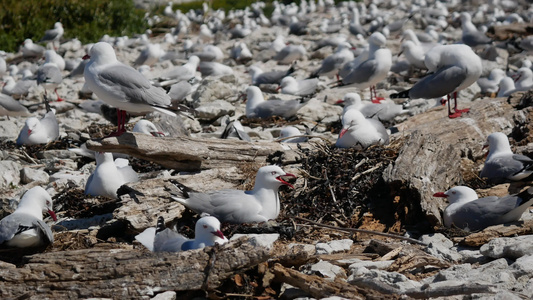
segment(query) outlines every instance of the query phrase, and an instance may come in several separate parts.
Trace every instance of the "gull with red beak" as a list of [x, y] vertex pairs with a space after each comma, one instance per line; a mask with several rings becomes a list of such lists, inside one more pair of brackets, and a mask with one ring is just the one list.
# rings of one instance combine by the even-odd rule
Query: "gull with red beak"
[[495, 132], [490, 134], [487, 138], [484, 148], [487, 146], [489, 151], [483, 168], [480, 174], [480, 177], [485, 178], [494, 183], [500, 183], [506, 181], [518, 181], [526, 178], [533, 173], [533, 160], [526, 156], [513, 153], [510, 146], [509, 141], [506, 135], [500, 132]]
[[447, 227], [455, 226], [468, 231], [475, 231], [482, 230], [489, 226], [511, 222], [519, 220], [526, 209], [530, 207], [533, 203], [533, 188], [529, 188], [521, 193], [505, 196], [500, 198], [496, 196], [490, 196], [479, 199], [475, 191], [469, 187], [463, 186], [457, 186], [444, 192], [435, 193], [433, 197], [442, 197], [447, 198], [450, 204], [446, 208], [443, 215], [444, 225]]
[[267, 221], [278, 217], [280, 210], [280, 202], [278, 192], [279, 186], [286, 185], [293, 188], [291, 184], [285, 181], [282, 177], [296, 177], [295, 175], [285, 172], [278, 166], [271, 165], [262, 167], [258, 170], [253, 190], [247, 191], [226, 189], [204, 193], [187, 191], [182, 187], [181, 194], [172, 198], [192, 210], [198, 213], [205, 213], [217, 217], [221, 222], [238, 223], [255, 223]]
[[167, 95], [163, 89], [151, 85], [149, 81], [140, 73], [136, 70], [118, 61], [114, 50], [111, 45], [105, 42], [99, 42], [94, 45], [84, 59], [90, 58], [89, 63], [85, 66], [84, 75], [88, 88], [102, 100], [111, 106], [117, 108], [117, 116], [118, 126], [117, 131], [111, 134], [111, 136], [119, 136], [125, 132], [126, 112], [146, 113], [156, 111], [164, 113], [173, 116], [177, 115], [167, 109], [171, 104], [170, 96]]
[[25, 248], [26, 247], [34, 247], [46, 244], [53, 243], [53, 234], [49, 226], [43, 220], [42, 212], [48, 212], [54, 221], [58, 220], [53, 210], [53, 203], [49, 194], [42, 187], [36, 186], [25, 193], [20, 201], [16, 210], [11, 214], [7, 216], [0, 221], [0, 244], [4, 244], [11, 247]]
[[336, 147], [343, 148], [349, 148], [360, 147], [365, 149], [372, 145], [383, 145], [389, 143], [389, 135], [386, 129], [379, 120], [366, 118], [360, 111], [355, 108], [350, 108], [342, 115], [342, 122], [343, 126], [335, 145]]
[[140, 242], [151, 251], [156, 252], [176, 252], [199, 249], [225, 243], [229, 240], [224, 235], [220, 229], [221, 222], [213, 216], [204, 216], [198, 220], [195, 226], [195, 239], [189, 239], [169, 228], [165, 228], [165, 223], [163, 217], [158, 218], [156, 228], [148, 228], [134, 238]]

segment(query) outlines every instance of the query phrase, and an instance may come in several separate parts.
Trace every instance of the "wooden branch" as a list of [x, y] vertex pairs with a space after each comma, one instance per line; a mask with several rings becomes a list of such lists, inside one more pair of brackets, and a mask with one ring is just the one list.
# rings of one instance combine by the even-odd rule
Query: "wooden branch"
[[270, 256], [269, 251], [262, 247], [255, 247], [241, 239], [214, 249], [210, 247], [201, 250], [187, 251], [179, 253], [154, 253], [146, 251], [117, 249], [106, 249], [96, 248], [80, 250], [43, 253], [28, 257], [28, 262], [21, 268], [0, 269], [0, 294], [3, 299], [15, 298], [28, 294], [40, 299], [72, 299], [98, 297], [120, 299], [135, 299], [166, 291], [201, 290], [204, 284], [210, 289], [216, 288], [225, 280], [237, 272], [241, 272], [268, 260]]
[[487, 243], [491, 240], [495, 238], [502, 237], [514, 237], [512, 236], [531, 234], [533, 233], [533, 220], [527, 220], [525, 221], [520, 221], [512, 223], [505, 224], [492, 226], [487, 228], [482, 231], [471, 234], [465, 237], [455, 238], [452, 239], [453, 241], [462, 245], [470, 246], [474, 247], [478, 247]]
[[169, 168], [181, 171], [195, 171], [216, 168], [232, 167], [238, 165], [251, 162], [265, 162], [268, 155], [280, 150], [286, 154], [284, 158], [287, 163], [295, 162], [299, 155], [293, 150], [287, 148], [288, 146], [272, 142], [247, 142], [231, 139], [207, 139], [188, 137], [155, 137], [140, 133], [127, 132], [118, 137], [112, 137], [99, 140], [92, 140], [87, 142], [87, 148], [95, 151], [124, 153], [142, 159], [155, 162]]
[[337, 281], [329, 281], [315, 275], [306, 275], [295, 270], [283, 267], [281, 264], [277, 263], [273, 266], [272, 271], [276, 277], [275, 281], [284, 282], [296, 287], [310, 294], [314, 298], [319, 299], [334, 295], [344, 297], [351, 299], [365, 299], [357, 288], [345, 282]]
[[413, 243], [425, 246], [427, 246], [426, 244], [415, 239], [410, 238], [394, 234], [385, 233], [381, 232], [362, 229], [350, 228], [345, 228], [323, 224], [299, 217], [294, 217], [294, 219], [302, 221], [318, 226], [331, 229], [348, 232], [365, 233], [363, 234], [378, 235], [383, 236], [391, 238], [404, 240]]

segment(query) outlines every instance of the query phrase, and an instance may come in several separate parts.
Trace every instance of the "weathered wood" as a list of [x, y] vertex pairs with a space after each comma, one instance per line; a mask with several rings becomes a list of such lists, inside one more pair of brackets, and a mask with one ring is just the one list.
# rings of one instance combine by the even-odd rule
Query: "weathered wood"
[[21, 268], [0, 269], [0, 294], [2, 299], [15, 298], [24, 295], [30, 295], [38, 299], [75, 299], [91, 297], [107, 297], [115, 299], [138, 299], [142, 296], [149, 296], [163, 291], [209, 290], [217, 287], [225, 280], [237, 272], [244, 271], [265, 261], [271, 256], [266, 248], [251, 245], [242, 239], [216, 248], [211, 247], [199, 250], [176, 253], [154, 253], [146, 251], [114, 249], [90, 249], [47, 253], [30, 256], [27, 263]]
[[122, 136], [89, 141], [86, 143], [89, 150], [105, 152], [115, 152], [127, 154], [142, 159], [155, 162], [169, 168], [181, 171], [195, 171], [216, 168], [225, 168], [252, 162], [264, 163], [268, 156], [278, 151], [285, 153], [285, 161], [289, 163], [293, 162], [300, 156], [288, 146], [273, 142], [247, 142], [230, 139], [211, 139], [187, 137], [155, 137], [140, 133], [125, 132]]
[[[432, 196], [435, 192], [447, 190], [456, 185], [463, 184], [464, 180], [462, 164], [462, 159], [483, 160], [482, 146], [490, 133], [498, 131], [507, 133], [511, 131], [515, 124], [515, 120], [526, 118], [524, 112], [515, 110], [504, 98], [497, 98], [490, 101], [475, 101], [470, 104], [471, 112], [456, 119], [449, 119], [445, 108], [438, 108], [412, 118], [398, 125], [399, 129], [406, 139], [396, 161], [383, 172], [383, 178], [390, 186], [393, 194], [400, 196], [401, 201], [409, 201], [409, 209], [420, 207], [426, 215], [429, 222], [433, 225], [441, 224], [441, 211], [448, 205], [443, 198], [436, 199]], [[421, 220], [412, 220], [414, 224]], [[409, 187], [407, 192], [404, 187]]]
[[313, 275], [307, 275], [292, 269], [285, 268], [280, 264], [277, 263], [273, 266], [272, 271], [275, 275], [275, 280], [279, 282], [284, 282], [296, 287], [308, 293], [313, 297], [319, 299], [334, 295], [351, 299], [364, 299], [364, 297], [357, 288], [345, 282], [335, 281], [329, 281], [323, 278]]
[[478, 247], [487, 243], [491, 240], [495, 238], [502, 237], [514, 237], [512, 236], [531, 234], [533, 233], [533, 220], [526, 220], [513, 223], [506, 224], [493, 226], [487, 228], [482, 231], [471, 234], [465, 237], [457, 238], [453, 238], [454, 242], [459, 243], [466, 246]]

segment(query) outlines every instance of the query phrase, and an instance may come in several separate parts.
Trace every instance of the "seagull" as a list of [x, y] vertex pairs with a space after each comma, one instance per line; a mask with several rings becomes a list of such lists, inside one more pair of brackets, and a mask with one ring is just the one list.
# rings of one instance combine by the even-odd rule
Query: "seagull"
[[279, 63], [277, 64], [286, 65], [290, 64], [306, 55], [307, 51], [303, 45], [287, 45], [276, 54], [273, 58], [273, 60], [277, 61]]
[[144, 65], [151, 66], [157, 62], [158, 62], [161, 57], [165, 54], [165, 52], [161, 47], [159, 43], [154, 44], [150, 43], [139, 53], [139, 55], [137, 58], [134, 63], [134, 66], [139, 66]]
[[347, 42], [343, 42], [337, 47], [335, 52], [331, 55], [327, 57], [322, 61], [321, 66], [317, 70], [312, 73], [310, 77], [315, 77], [324, 76], [331, 77], [337, 74], [339, 70], [344, 64], [354, 60], [354, 55], [352, 51], [354, 48]]
[[183, 65], [175, 67], [163, 73], [162, 78], [169, 79], [174, 79], [180, 81], [184, 80], [188, 80], [195, 77], [198, 66], [200, 62], [200, 57], [193, 55], [189, 57], [188, 62]]
[[477, 80], [478, 85], [480, 86], [482, 94], [483, 93], [497, 93], [499, 89], [499, 84], [500, 82], [506, 75], [504, 70], [496, 68], [495, 68], [490, 71], [490, 72], [488, 77], [482, 77]]
[[[293, 126], [285, 126], [280, 132], [279, 138], [276, 140], [283, 143], [302, 143], [307, 142], [309, 138], [306, 136], [302, 136], [302, 134], [299, 129]], [[289, 138], [293, 136], [295, 137], [291, 138]]]
[[[16, 145], [25, 145], [46, 144], [57, 139], [59, 136], [59, 126], [55, 114], [54, 110], [49, 109], [42, 119], [39, 119], [35, 117], [30, 117], [25, 121], [25, 125], [20, 132], [16, 141]], [[47, 104], [47, 110], [49, 107]]]
[[381, 145], [388, 144], [389, 140], [389, 134], [381, 122], [375, 119], [368, 119], [359, 111], [353, 108], [346, 111], [342, 117], [342, 122], [343, 126], [335, 145], [336, 147], [343, 148], [347, 148], [360, 147], [365, 149], [373, 145]]
[[280, 116], [286, 118], [292, 118], [297, 112], [301, 108], [308, 103], [305, 99], [295, 100], [284, 100], [274, 99], [266, 101], [260, 89], [255, 86], [249, 86], [246, 90], [246, 117], [251, 118], [267, 118], [273, 116]]
[[238, 139], [246, 141], [251, 142], [251, 137], [247, 134], [242, 125], [238, 120], [230, 121], [228, 117], [227, 122], [227, 124], [220, 138], [225, 139], [232, 137], [238, 138]]
[[497, 95], [497, 97], [507, 97], [509, 96], [516, 91], [515, 88], [514, 80], [510, 77], [505, 76], [505, 77], [501, 79], [498, 86], [499, 88]]
[[399, 56], [403, 53], [410, 65], [418, 69], [426, 70], [427, 68], [424, 62], [425, 53], [423, 49], [410, 40], [404, 40], [401, 45], [401, 50], [398, 56]]
[[421, 98], [428, 99], [439, 98], [447, 95], [449, 101], [452, 93], [455, 101], [454, 112], [451, 111], [450, 104], [448, 100], [448, 114], [449, 118], [455, 118], [460, 116], [464, 112], [468, 112], [470, 109], [457, 110], [457, 92], [468, 87], [475, 82], [480, 77], [482, 70], [482, 64], [481, 60], [472, 50], [469, 46], [458, 44], [453, 45], [446, 45], [436, 46], [426, 53], [424, 62], [430, 74], [424, 77], [414, 85], [411, 89], [398, 93], [389, 95], [392, 98], [405, 98], [416, 99]]
[[513, 77], [515, 81], [515, 91], [527, 91], [531, 89], [533, 89], [533, 72], [530, 68], [526, 67], [521, 67], [513, 76]]
[[264, 72], [262, 69], [255, 65], [248, 66], [248, 71], [252, 78], [252, 85], [258, 86], [262, 84], [280, 84], [281, 80], [285, 77], [290, 75], [295, 71], [293, 63], [288, 70], [284, 71], [272, 71]]
[[0, 244], [4, 244], [11, 247], [16, 247], [20, 248], [41, 246], [40, 245], [53, 243], [53, 234], [49, 226], [43, 220], [43, 212], [48, 212], [54, 221], [58, 220], [53, 210], [53, 204], [52, 199], [48, 193], [42, 187], [36, 186], [27, 191], [21, 199], [16, 210], [11, 214], [0, 220]]
[[142, 120], [137, 121], [132, 131], [134, 132], [138, 132], [142, 133], [156, 137], [165, 136], [165, 134], [159, 130], [157, 128], [153, 123], [148, 120], [144, 119], [140, 119]]
[[344, 104], [343, 114], [349, 109], [353, 108], [358, 110], [367, 118], [372, 118], [377, 119], [382, 122], [386, 122], [391, 121], [397, 116], [409, 113], [409, 111], [403, 108], [403, 106], [395, 103], [394, 101], [390, 100], [381, 101], [380, 103], [373, 103], [369, 101], [362, 101], [360, 95], [357, 93], [346, 93], [343, 99], [338, 101], [337, 104]]
[[374, 85], [386, 78], [392, 66], [392, 55], [389, 49], [385, 48], [386, 43], [386, 39], [384, 35], [378, 32], [374, 32], [369, 39], [369, 50], [367, 59], [355, 67], [344, 77], [338, 82], [339, 86], [353, 86], [361, 90], [370, 87], [371, 100], [378, 103], [384, 98], [377, 97]]
[[177, 115], [167, 109], [171, 104], [170, 98], [163, 89], [152, 86], [150, 82], [141, 74], [133, 68], [122, 63], [117, 60], [116, 55], [111, 45], [105, 42], [98, 42], [90, 49], [90, 54], [83, 57], [86, 59], [91, 58], [85, 68], [84, 75], [86, 83], [91, 91], [108, 104], [116, 108], [118, 125], [117, 131], [111, 134], [111, 136], [119, 136], [126, 131], [125, 126], [125, 118], [126, 112], [130, 112], [143, 113], [155, 111], [161, 112], [173, 116]]
[[88, 178], [85, 188], [85, 194], [93, 196], [102, 196], [114, 199], [118, 199], [117, 190], [126, 183], [138, 181], [138, 176], [128, 164], [127, 159], [117, 158], [114, 162], [112, 153], [97, 152], [95, 155], [97, 166], [93, 173]]
[[468, 12], [460, 12], [460, 16], [462, 31], [462, 42], [467, 45], [471, 47], [476, 47], [476, 46], [489, 44], [493, 41], [483, 33], [479, 31], [471, 21], [472, 17]]
[[233, 69], [229, 66], [216, 62], [211, 62], [205, 61], [207, 62], [200, 61], [198, 69], [203, 77], [214, 76], [220, 76], [229, 75], [233, 74]]
[[436, 193], [432, 196], [447, 198], [450, 204], [445, 208], [443, 217], [445, 227], [456, 226], [467, 231], [475, 231], [482, 230], [489, 226], [511, 222], [519, 220], [524, 211], [530, 207], [533, 203], [533, 188], [530, 188], [518, 194], [508, 195], [500, 198], [496, 196], [490, 196], [479, 199], [475, 191], [469, 187], [463, 186], [456, 186], [443, 193], [442, 192]]
[[4, 85], [2, 89], [2, 93], [9, 95], [16, 99], [18, 99], [29, 94], [29, 90], [37, 86], [37, 81], [33, 79], [29, 79], [24, 78], [16, 82], [13, 77], [7, 76], [4, 81]]
[[282, 178], [285, 177], [296, 177], [295, 175], [285, 172], [278, 166], [271, 165], [260, 168], [257, 173], [253, 190], [249, 191], [235, 190], [226, 189], [204, 193], [194, 192], [188, 192], [182, 189], [182, 195], [172, 198], [192, 210], [198, 213], [207, 213], [217, 218], [222, 222], [237, 223], [247, 223], [264, 222], [278, 217], [280, 210], [280, 204], [278, 190], [281, 185], [293, 186]]
[[165, 225], [163, 217], [158, 218], [156, 228], [148, 228], [140, 234], [134, 237], [138, 241], [151, 251], [156, 252], [177, 252], [204, 248], [213, 246], [217, 244], [221, 245], [229, 241], [223, 234], [220, 229], [220, 222], [217, 218], [210, 216], [204, 216], [198, 220], [195, 226], [195, 239], [189, 239], [178, 233], [168, 228], [165, 228]]
[[298, 96], [307, 96], [314, 95], [317, 91], [319, 79], [317, 78], [312, 78], [308, 79], [298, 80], [291, 76], [287, 76], [282, 79], [278, 88], [282, 94], [286, 94]]
[[38, 58], [43, 57], [46, 49], [43, 46], [32, 43], [34, 42], [30, 39], [25, 39], [23, 43], [21, 48], [22, 56], [25, 58]]
[[510, 146], [509, 141], [506, 135], [500, 132], [494, 132], [488, 136], [483, 148], [488, 147], [489, 151], [482, 170], [479, 177], [486, 178], [490, 181], [498, 183], [505, 180], [518, 181], [526, 178], [533, 173], [533, 160], [526, 156], [513, 153]]
[[[45, 35], [43, 37], [39, 42], [42, 43], [46, 43], [50, 42], [54, 43], [55, 42], [59, 42], [64, 33], [64, 29], [61, 22], [56, 22], [53, 29], [50, 29], [45, 31]], [[57, 47], [53, 46], [57, 49]]]
[[37, 84], [42, 85], [45, 90], [45, 98], [47, 94], [47, 90], [53, 90], [57, 97], [57, 101], [63, 101], [63, 99], [58, 95], [57, 90], [58, 85], [62, 82], [63, 78], [60, 70], [55, 63], [47, 62], [38, 68], [36, 75], [37, 80]]
[[0, 93], [0, 116], [16, 117], [19, 116], [28, 116], [31, 114], [30, 113], [27, 108], [11, 97], [11, 96]]

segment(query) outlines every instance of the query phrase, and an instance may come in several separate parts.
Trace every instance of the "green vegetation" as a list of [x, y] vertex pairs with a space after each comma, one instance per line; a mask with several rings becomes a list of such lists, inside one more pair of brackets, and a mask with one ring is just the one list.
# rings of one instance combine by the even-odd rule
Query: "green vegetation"
[[77, 38], [86, 43], [98, 41], [105, 33], [113, 36], [130, 35], [144, 32], [147, 27], [144, 17], [145, 10], [136, 9], [132, 0], [0, 0], [0, 49], [11, 52], [16, 52], [24, 39], [29, 38], [37, 42], [41, 39], [44, 34], [45, 30], [53, 28], [55, 22], [60, 21], [65, 29], [64, 38]]

